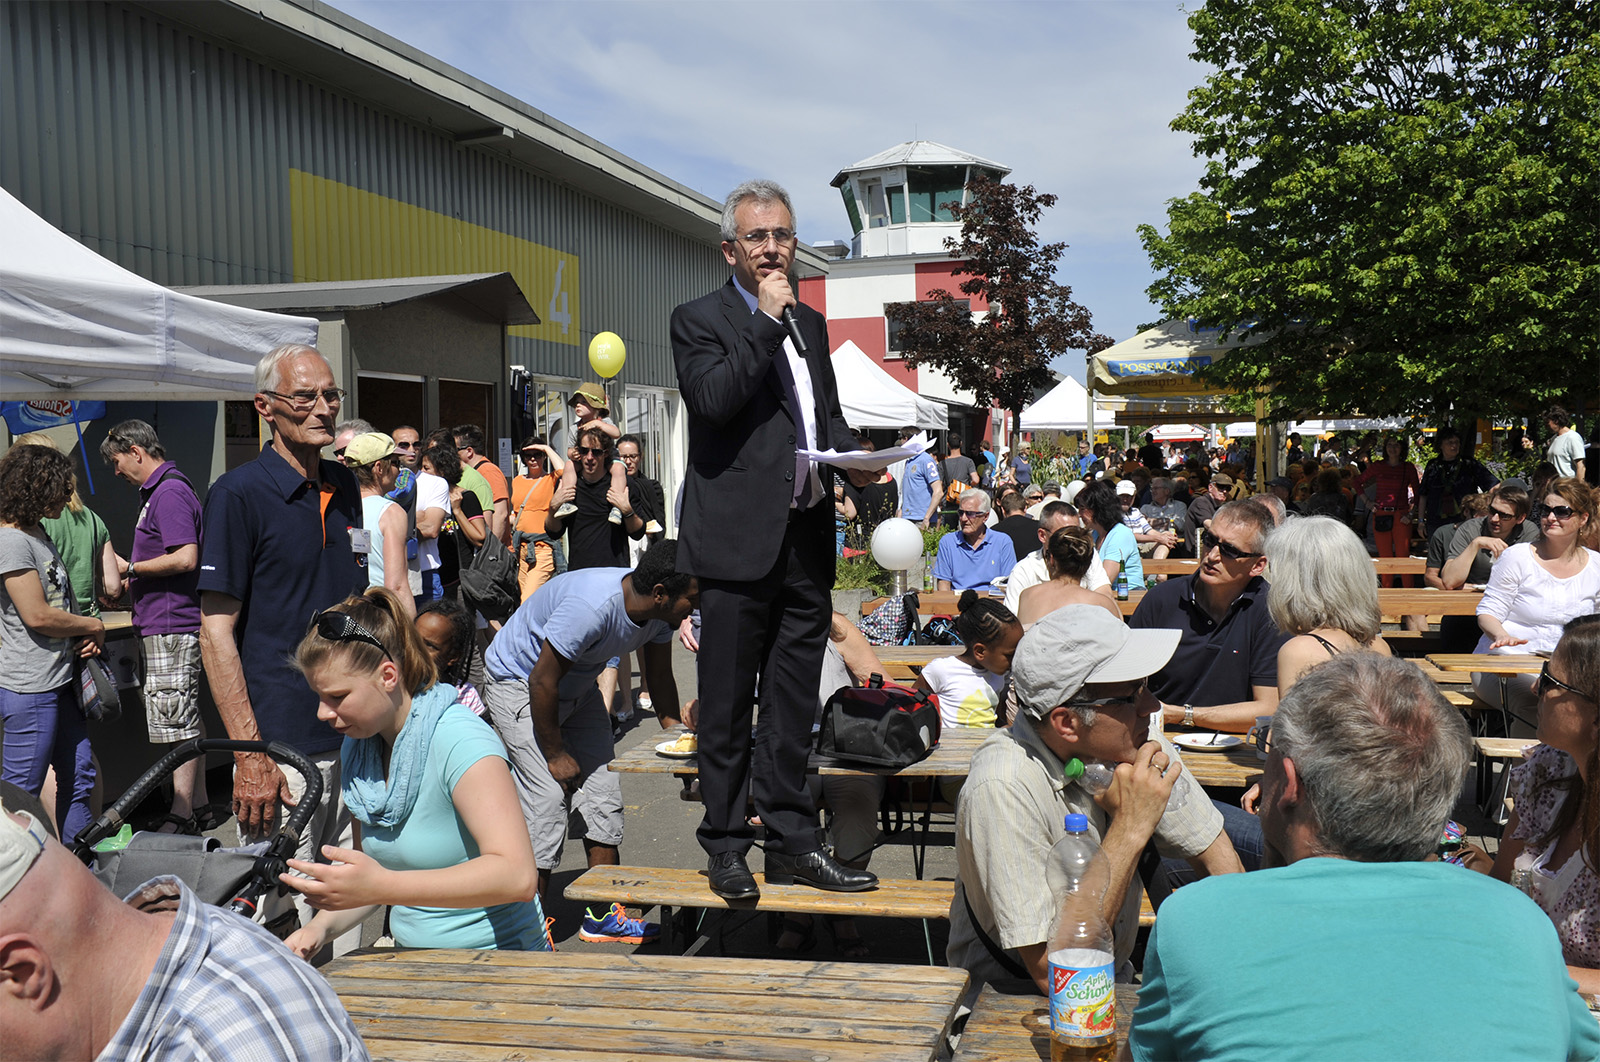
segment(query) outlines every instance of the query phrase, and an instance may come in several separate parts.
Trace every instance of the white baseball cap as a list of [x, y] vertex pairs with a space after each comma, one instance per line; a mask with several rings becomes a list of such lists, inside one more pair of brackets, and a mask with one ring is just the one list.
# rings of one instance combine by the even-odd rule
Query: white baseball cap
[[1117, 495], [1135, 496], [1137, 493], [1136, 485], [1130, 480], [1119, 480], [1116, 486], [1116, 491]]
[[4, 900], [22, 879], [44, 851], [46, 839], [50, 836], [49, 830], [28, 811], [14, 812], [27, 820], [26, 826], [16, 821], [11, 810], [0, 802], [0, 901]]
[[1099, 605], [1068, 605], [1045, 616], [1025, 633], [1015, 653], [1011, 674], [1019, 706], [1032, 718], [1041, 719], [1056, 706], [1066, 703], [1088, 683], [1119, 683], [1145, 678], [1164, 667], [1176, 650], [1182, 633], [1176, 629], [1130, 628]]

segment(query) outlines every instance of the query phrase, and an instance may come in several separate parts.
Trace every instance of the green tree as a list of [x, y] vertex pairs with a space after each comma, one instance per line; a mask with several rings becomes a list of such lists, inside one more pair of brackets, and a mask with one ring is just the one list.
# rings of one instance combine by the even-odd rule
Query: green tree
[[[899, 325], [899, 340], [909, 366], [931, 365], [947, 374], [959, 388], [973, 392], [980, 406], [996, 405], [1018, 415], [1040, 389], [1054, 383], [1050, 360], [1068, 350], [1098, 351], [1112, 344], [1110, 339], [1093, 331], [1090, 311], [1073, 300], [1070, 287], [1055, 282], [1055, 267], [1067, 245], [1062, 243], [1041, 244], [1033, 226], [1058, 197], [979, 174], [968, 183], [969, 202], [945, 204], [962, 224], [960, 236], [945, 239], [946, 250], [960, 258], [951, 275], [966, 278], [957, 286], [966, 301], [943, 289], [932, 290], [927, 301], [891, 305], [885, 314]], [[975, 321], [967, 307], [973, 298], [987, 301], [988, 311]]]
[[1600, 322], [1600, 3], [1572, 0], [1340, 0], [1307, 6], [1295, 0], [1211, 0], [1188, 20], [1197, 40], [1192, 57], [1215, 68], [1172, 127], [1195, 137], [1195, 153], [1210, 160], [1198, 191], [1169, 203], [1165, 235], [1146, 224], [1138, 232], [1159, 278], [1148, 292], [1170, 317], [1190, 317], [1270, 338], [1218, 361], [1206, 377], [1242, 392], [1265, 386], [1278, 413], [1440, 414], [1453, 402], [1458, 412], [1498, 414], [1568, 395], [1593, 393]]

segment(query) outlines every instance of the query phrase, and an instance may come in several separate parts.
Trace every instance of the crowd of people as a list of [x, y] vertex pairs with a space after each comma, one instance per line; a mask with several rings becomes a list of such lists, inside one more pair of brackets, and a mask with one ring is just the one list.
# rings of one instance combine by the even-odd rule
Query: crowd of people
[[[254, 409], [272, 435], [259, 454], [199, 492], [140, 419], [111, 427], [98, 456], [141, 496], [135, 526], [110, 530], [76, 497], [73, 461], [42, 439], [19, 438], [0, 459], [0, 710], [4, 726], [0, 861], [0, 1028], [8, 1047], [37, 1055], [151, 1054], [181, 1042], [210, 1057], [365, 1057], [358, 1035], [310, 964], [353, 945], [356, 928], [381, 908], [400, 947], [548, 950], [553, 934], [541, 902], [574, 830], [592, 867], [620, 864], [626, 813], [613, 760], [618, 720], [636, 708], [696, 731], [708, 887], [731, 901], [760, 895], [745, 856], [763, 833], [765, 882], [848, 892], [870, 889], [883, 777], [807, 777], [811, 729], [832, 691], [868, 680], [878, 662], [863, 632], [829, 606], [834, 564], [860, 533], [895, 515], [944, 532], [930, 563], [939, 590], [959, 591], [953, 627], [962, 646], [920, 672], [946, 727], [992, 730], [954, 786], [956, 874], [947, 959], [982, 983], [1016, 977], [1045, 989], [1052, 904], [1044, 862], [1068, 812], [1086, 815], [1110, 875], [1101, 906], [1123, 974], [1134, 952], [1141, 886], [1159, 907], [1129, 1047], [1136, 1058], [1272, 1055], [1291, 1042], [1334, 1052], [1371, 1045], [1372, 1023], [1349, 1017], [1381, 996], [1385, 1050], [1404, 1056], [1438, 1034], [1434, 1018], [1495, 978], [1518, 1020], [1473, 1023], [1472, 1054], [1596, 1057], [1600, 1030], [1570, 986], [1600, 992], [1600, 541], [1600, 515], [1569, 415], [1550, 409], [1550, 474], [1499, 482], [1445, 429], [1420, 474], [1404, 434], [1384, 438], [1376, 461], [1289, 437], [1288, 475], [1252, 487], [1251, 454], [1236, 446], [1178, 454], [1150, 439], [1126, 454], [1083, 440], [1060, 481], [1037, 482], [1040, 461], [954, 438], [897, 469], [837, 474], [797, 451], [871, 448], [842, 421], [823, 318], [797, 301], [787, 279], [796, 244], [788, 194], [759, 180], [729, 196], [721, 227], [730, 283], [674, 312], [670, 333], [688, 420], [689, 460], [677, 517], [597, 385], [575, 391], [570, 450], [531, 435], [510, 478], [489, 460], [478, 424], [434, 432], [339, 418], [346, 397], [317, 349], [280, 346], [256, 366]], [[203, 678], [229, 738], [289, 743], [312, 760], [324, 793], [257, 928], [204, 904], [175, 877], [114, 898], [61, 846], [91, 820], [97, 771], [79, 698], [78, 662], [104, 650], [102, 607], [127, 602], [140, 643], [147, 735], [162, 746], [200, 736]], [[1544, 670], [1528, 682], [1475, 679], [1479, 694], [1540, 742], [1510, 776], [1515, 813], [1487, 876], [1435, 858], [1473, 749], [1463, 716], [1385, 640], [1373, 557], [1407, 557], [1425, 541], [1427, 586], [1484, 588], [1473, 629], [1476, 653], [1545, 653]], [[241, 845], [273, 834], [306, 784], [261, 752], [236, 752], [228, 803], [209, 802], [203, 759], [178, 774], [158, 828], [193, 835], [235, 818]], [[1249, 733], [1264, 755], [1263, 780], [1232, 804], [1205, 795], [1167, 732]], [[507, 609], [489, 608], [462, 577], [497, 541], [512, 553], [518, 593]], [[583, 913], [580, 940], [647, 943], [659, 930], [615, 902]], [[684, 703], [671, 664], [674, 631], [698, 654], [697, 700]], [[120, 980], [81, 975], [113, 938], [130, 956]], [[842, 954], [871, 953], [851, 918], [828, 922]], [[777, 946], [798, 951], [816, 924], [789, 916]], [[1375, 941], [1408, 956], [1405, 964], [1369, 962]], [[1311, 971], [1362, 968], [1333, 988]], [[1189, 556], [1186, 575], [1146, 562]], [[1487, 949], [1462, 924], [1495, 926]], [[1116, 602], [1143, 591], [1127, 622]]]

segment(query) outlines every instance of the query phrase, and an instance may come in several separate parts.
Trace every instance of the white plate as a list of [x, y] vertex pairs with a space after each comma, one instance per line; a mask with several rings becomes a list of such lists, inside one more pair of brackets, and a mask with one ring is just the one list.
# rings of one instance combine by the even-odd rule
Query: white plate
[[677, 739], [675, 738], [658, 743], [655, 747], [655, 753], [669, 758], [680, 759], [687, 759], [696, 755], [697, 749], [685, 752], [674, 749]]
[[1170, 739], [1174, 744], [1187, 750], [1211, 752], [1222, 751], [1240, 746], [1244, 743], [1244, 739], [1236, 735], [1204, 732], [1175, 735]]

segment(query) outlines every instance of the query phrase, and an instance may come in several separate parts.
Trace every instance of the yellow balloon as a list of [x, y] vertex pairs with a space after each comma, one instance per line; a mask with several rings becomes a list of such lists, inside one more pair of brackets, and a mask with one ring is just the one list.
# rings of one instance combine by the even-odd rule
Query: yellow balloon
[[591, 340], [588, 350], [589, 363], [601, 377], [608, 379], [618, 374], [624, 365], [626, 354], [625, 346], [621, 338], [613, 332], [606, 331], [598, 334]]

